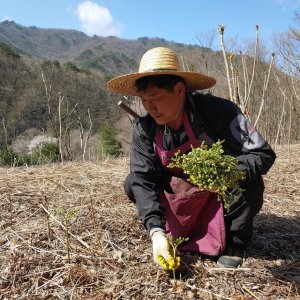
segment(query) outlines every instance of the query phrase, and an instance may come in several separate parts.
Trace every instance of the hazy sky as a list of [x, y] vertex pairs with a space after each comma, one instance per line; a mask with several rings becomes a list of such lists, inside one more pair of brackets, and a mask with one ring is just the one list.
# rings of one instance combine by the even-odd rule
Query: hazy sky
[[287, 31], [290, 25], [295, 25], [294, 13], [300, 10], [300, 0], [173, 0], [94, 0], [88, 1], [74, 0], [0, 0], [0, 21], [11, 20], [23, 26], [36, 26], [42, 28], [55, 28], [74, 29], [82, 31], [89, 35], [98, 35], [102, 36], [113, 35], [128, 39], [135, 39], [139, 37], [158, 37], [177, 42], [195, 44], [197, 35], [212, 30], [217, 30], [219, 24], [225, 25], [225, 37], [234, 37], [240, 42], [255, 38], [255, 25], [260, 25], [260, 37], [270, 41], [274, 33]]

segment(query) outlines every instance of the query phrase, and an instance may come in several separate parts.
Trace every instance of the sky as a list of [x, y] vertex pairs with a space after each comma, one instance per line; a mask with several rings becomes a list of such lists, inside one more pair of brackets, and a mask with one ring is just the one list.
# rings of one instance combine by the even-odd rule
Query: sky
[[83, 32], [91, 36], [95, 35], [106, 36], [112, 35], [126, 39], [136, 39], [140, 37], [157, 37], [180, 43], [191, 44], [198, 44], [199, 38], [214, 31], [218, 37], [218, 25], [223, 24], [225, 28], [225, 38], [234, 39], [240, 43], [255, 40], [255, 25], [259, 25], [259, 37], [267, 42], [271, 41], [274, 34], [287, 31], [289, 27], [295, 25], [295, 12], [300, 12], [300, 0], [172, 0], [48, 0], [0, 0], [0, 22], [7, 20], [13, 21], [23, 26], [34, 26], [42, 28], [52, 28], [75, 29]]

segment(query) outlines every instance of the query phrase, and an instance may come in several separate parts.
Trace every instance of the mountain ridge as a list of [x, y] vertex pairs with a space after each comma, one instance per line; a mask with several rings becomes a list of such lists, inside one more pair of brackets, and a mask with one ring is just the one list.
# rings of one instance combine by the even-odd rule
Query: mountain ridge
[[[45, 128], [49, 127], [46, 116], [47, 105], [45, 101], [45, 89], [40, 73], [45, 72], [50, 76], [48, 84], [52, 85], [52, 95], [64, 94], [70, 100], [72, 105], [78, 104], [79, 113], [83, 115], [90, 109], [95, 133], [104, 121], [115, 123], [126, 116], [118, 108], [117, 104], [123, 96], [109, 92], [106, 88], [106, 83], [111, 77], [137, 71], [140, 59], [145, 52], [153, 47], [164, 46], [173, 49], [177, 54], [185, 70], [199, 72], [216, 78], [217, 84], [209, 91], [216, 96], [230, 98], [224, 59], [222, 51], [216, 51], [201, 45], [188, 45], [159, 38], [140, 37], [134, 40], [122, 39], [113, 36], [103, 37], [96, 36], [90, 37], [83, 33], [74, 29], [41, 29], [34, 26], [26, 27], [11, 21], [0, 22], [0, 43], [8, 44], [20, 57], [9, 57], [0, 49], [0, 98], [1, 102], [0, 117], [9, 120], [6, 128], [11, 140], [27, 129], [36, 126]], [[282, 101], [282, 96], [277, 88], [277, 76], [285, 78], [285, 74], [273, 67], [276, 76], [271, 76], [266, 95], [265, 104], [261, 119], [257, 126], [261, 132], [265, 132], [270, 140], [277, 138], [277, 127], [271, 125], [278, 122], [276, 118], [281, 115]], [[246, 112], [254, 121], [259, 111], [265, 84], [265, 76], [269, 68], [268, 62], [257, 61], [249, 105]], [[243, 97], [247, 88], [242, 75], [248, 72], [249, 79], [252, 71], [253, 57], [245, 55], [230, 54], [231, 74], [236, 82], [234, 93], [238, 93], [239, 97]], [[293, 111], [295, 121], [291, 126], [291, 139], [297, 139], [299, 135], [297, 116], [299, 110], [297, 102]], [[124, 140], [128, 141], [128, 133], [132, 125], [124, 121], [120, 129], [127, 132]], [[0, 144], [4, 144], [6, 139], [4, 131], [0, 129]], [[43, 106], [44, 116], [39, 115], [40, 106]], [[72, 120], [72, 126], [76, 125], [76, 120]], [[289, 126], [286, 122], [285, 126], [287, 131]], [[58, 100], [53, 96], [53, 103]], [[130, 96], [129, 101], [134, 101]], [[88, 127], [87, 123], [83, 125]]]
[[[153, 38], [141, 37], [137, 39], [125, 39], [112, 36], [103, 37], [99, 36], [90, 37], [83, 32], [73, 29], [46, 29], [33, 26], [26, 27], [18, 24], [13, 21], [5, 21], [0, 24], [0, 42], [8, 43], [15, 47], [17, 50], [22, 51], [34, 59], [39, 59], [43, 60], [50, 59], [55, 59], [61, 62], [68, 60], [76, 60], [76, 56], [88, 49], [98, 49], [102, 47], [104, 51], [121, 51], [126, 55], [130, 54], [133, 59], [138, 60], [147, 49], [164, 44], [176, 48], [192, 47], [186, 44], [178, 43], [159, 38]], [[193, 47], [197, 47], [195, 44]]]

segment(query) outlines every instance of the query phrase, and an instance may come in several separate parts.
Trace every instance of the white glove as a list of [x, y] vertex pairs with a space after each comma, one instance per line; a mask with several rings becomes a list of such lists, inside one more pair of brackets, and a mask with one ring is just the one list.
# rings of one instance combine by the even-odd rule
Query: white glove
[[173, 256], [170, 251], [170, 246], [165, 234], [163, 231], [155, 231], [152, 235], [152, 242], [153, 254], [154, 262], [157, 263], [167, 270], [172, 270], [177, 268], [180, 264], [180, 257], [173, 257]]

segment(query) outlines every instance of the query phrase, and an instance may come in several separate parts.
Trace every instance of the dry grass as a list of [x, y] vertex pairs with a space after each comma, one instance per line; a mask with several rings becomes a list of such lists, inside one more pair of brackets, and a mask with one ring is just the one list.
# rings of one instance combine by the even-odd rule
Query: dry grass
[[[299, 194], [300, 168], [300, 145], [292, 146], [288, 156], [285, 148], [277, 149], [278, 158], [274, 166], [265, 179], [266, 185], [265, 204], [260, 214], [256, 217], [254, 237], [247, 251], [242, 267], [235, 270], [217, 268], [214, 260], [196, 255], [182, 254], [182, 266], [177, 274], [181, 277], [183, 290], [176, 294], [171, 291], [171, 275], [157, 268], [152, 261], [151, 244], [138, 218], [134, 207], [123, 193], [122, 183], [128, 171], [128, 160], [105, 161], [97, 163], [79, 163], [57, 164], [26, 168], [1, 168], [0, 180], [0, 299], [170, 299], [300, 299], [300, 198]], [[59, 208], [67, 210], [76, 209], [78, 214], [71, 222], [71, 261], [68, 263], [65, 233], [62, 217], [56, 213]]]

